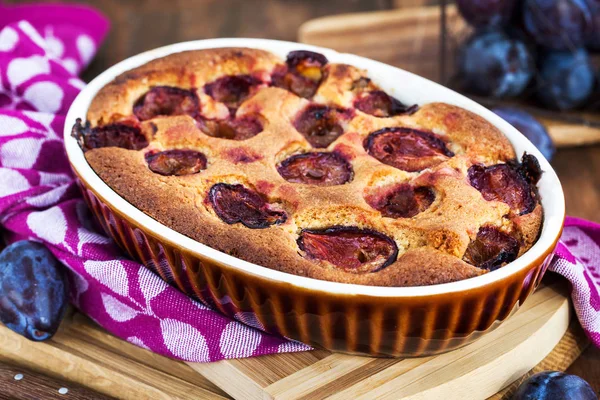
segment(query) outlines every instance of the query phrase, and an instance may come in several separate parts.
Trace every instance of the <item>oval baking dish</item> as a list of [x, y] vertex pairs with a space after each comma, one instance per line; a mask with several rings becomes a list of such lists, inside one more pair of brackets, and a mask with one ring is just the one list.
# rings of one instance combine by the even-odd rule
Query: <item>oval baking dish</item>
[[[64, 135], [67, 154], [88, 204], [106, 231], [132, 256], [185, 293], [215, 307], [224, 313], [233, 316], [239, 312], [252, 313], [256, 325], [267, 331], [330, 350], [376, 356], [420, 356], [448, 351], [469, 343], [495, 327], [521, 305], [539, 283], [551, 259], [562, 230], [565, 214], [564, 197], [561, 185], [551, 166], [528, 140], [500, 117], [467, 98], [431, 81], [394, 67], [353, 55], [338, 53], [332, 50], [295, 43], [256, 39], [216, 39], [180, 43], [145, 52], [120, 62], [97, 77], [82, 91], [73, 103], [66, 118]], [[481, 116], [495, 126], [510, 140], [518, 156], [526, 152], [537, 157], [544, 172], [538, 186], [544, 213], [544, 221], [540, 237], [533, 247], [511, 263], [495, 271], [473, 278], [438, 285], [414, 287], [380, 287], [332, 282], [293, 275], [256, 265], [208, 247], [161, 224], [129, 203], [101, 180], [88, 164], [76, 140], [70, 134], [77, 118], [85, 116], [92, 100], [98, 91], [121, 73], [166, 55], [183, 51], [220, 47], [246, 47], [267, 50], [283, 58], [291, 51], [304, 49], [323, 53], [332, 63], [345, 63], [367, 70], [371, 78], [384, 89], [407, 104], [422, 104], [430, 102], [443, 102], [462, 107]]]

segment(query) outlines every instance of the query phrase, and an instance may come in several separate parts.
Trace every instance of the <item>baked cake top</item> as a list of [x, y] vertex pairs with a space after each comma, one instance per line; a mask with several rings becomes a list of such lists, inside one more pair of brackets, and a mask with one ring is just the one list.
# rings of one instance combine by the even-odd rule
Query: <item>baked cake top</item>
[[531, 247], [539, 235], [543, 215], [535, 184], [541, 175], [536, 158], [525, 154], [520, 163], [511, 145], [499, 130], [477, 115], [456, 106], [440, 103], [405, 105], [376, 86], [365, 71], [349, 65], [331, 63], [321, 54], [305, 51], [291, 52], [285, 61], [266, 51], [244, 48], [221, 48], [177, 53], [153, 61], [122, 74], [98, 92], [89, 109], [85, 125], [78, 121], [73, 130], [91, 167], [114, 190], [139, 209], [165, 225], [200, 242], [250, 262], [294, 274], [333, 281], [382, 286], [406, 286], [436, 284], [477, 276], [506, 265]]

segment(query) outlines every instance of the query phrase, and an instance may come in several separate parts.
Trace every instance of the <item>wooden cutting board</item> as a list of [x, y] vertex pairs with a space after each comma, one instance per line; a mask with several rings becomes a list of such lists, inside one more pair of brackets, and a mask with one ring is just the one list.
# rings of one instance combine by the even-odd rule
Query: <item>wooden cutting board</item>
[[[565, 281], [555, 280], [539, 288], [518, 312], [498, 328], [471, 345], [443, 355], [412, 359], [381, 359], [335, 354], [321, 350], [201, 364], [179, 362], [154, 354], [114, 337], [77, 312], [70, 313], [53, 339], [44, 343], [32, 343], [0, 325], [0, 361], [16, 365], [120, 399], [217, 399], [221, 398], [254, 399], [342, 399], [371, 398], [446, 399], [504, 399], [522, 377], [530, 372], [549, 369], [564, 370], [581, 354], [588, 342], [575, 319], [571, 324], [572, 314]], [[19, 384], [10, 380], [4, 384]]]
[[[347, 52], [370, 58], [402, 68], [438, 82], [447, 83], [454, 72], [455, 56], [460, 45], [472, 32], [452, 4], [446, 7], [445, 51], [441, 51], [441, 10], [439, 6], [408, 7], [394, 10], [344, 14], [319, 18], [305, 22], [299, 29], [298, 41], [306, 43], [331, 48], [341, 52]], [[513, 102], [509, 103], [523, 108], [537, 117], [546, 125], [555, 144], [560, 147], [600, 143], [600, 114], [596, 112], [557, 112], [543, 109], [531, 104]], [[479, 102], [490, 108], [507, 102], [492, 101], [478, 98]], [[594, 61], [600, 66], [600, 55], [596, 55]]]

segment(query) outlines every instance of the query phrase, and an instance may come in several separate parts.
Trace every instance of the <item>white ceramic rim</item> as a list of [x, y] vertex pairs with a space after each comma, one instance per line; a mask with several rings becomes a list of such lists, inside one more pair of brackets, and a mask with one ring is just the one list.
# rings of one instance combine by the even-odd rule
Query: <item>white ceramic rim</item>
[[[508, 123], [489, 110], [464, 96], [429, 80], [398, 68], [365, 58], [320, 47], [297, 43], [263, 39], [224, 38], [184, 42], [166, 46], [145, 52], [126, 59], [111, 67], [91, 81], [80, 93], [72, 104], [66, 118], [64, 132], [66, 152], [73, 168], [95, 191], [114, 207], [133, 219], [143, 228], [160, 236], [168, 238], [187, 250], [222, 263], [231, 268], [274, 281], [308, 289], [335, 294], [383, 297], [415, 297], [467, 291], [501, 280], [539, 260], [541, 256], [553, 246], [561, 231], [565, 214], [564, 194], [559, 180], [554, 170], [532, 143]], [[421, 104], [438, 101], [456, 105], [482, 116], [504, 133], [512, 143], [519, 156], [525, 151], [537, 157], [544, 172], [538, 185], [544, 212], [544, 222], [540, 238], [533, 247], [515, 261], [493, 272], [469, 279], [437, 285], [410, 287], [384, 287], [332, 282], [294, 275], [260, 266], [226, 254], [194, 240], [160, 223], [133, 206], [102, 181], [89, 165], [75, 139], [71, 137], [71, 129], [77, 118], [85, 118], [90, 103], [100, 89], [120, 74], [157, 58], [181, 51], [214, 48], [219, 47], [247, 47], [267, 50], [283, 58], [290, 51], [303, 49], [316, 51], [325, 55], [330, 62], [350, 64], [367, 70], [374, 82], [406, 104]]]

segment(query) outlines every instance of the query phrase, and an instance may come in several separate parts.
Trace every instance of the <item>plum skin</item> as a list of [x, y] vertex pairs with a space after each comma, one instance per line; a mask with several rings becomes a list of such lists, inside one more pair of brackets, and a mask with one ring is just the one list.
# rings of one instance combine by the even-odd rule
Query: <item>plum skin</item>
[[52, 337], [57, 330], [64, 315], [68, 302], [68, 282], [65, 272], [59, 262], [45, 246], [39, 243], [31, 241], [19, 241], [5, 248], [0, 254], [0, 321], [10, 329], [30, 340], [37, 341], [47, 340]]
[[457, 0], [456, 4], [460, 13], [469, 24], [476, 27], [495, 26], [502, 26], [508, 23], [513, 13], [517, 0]]
[[212, 205], [213, 210], [221, 220], [230, 225], [240, 223], [251, 229], [262, 229], [267, 228], [271, 225], [277, 225], [285, 222], [287, 218], [287, 214], [283, 211], [275, 210], [271, 208], [271, 204], [266, 201], [261, 194], [240, 184], [217, 183], [210, 188], [208, 200]]
[[377, 272], [397, 260], [398, 248], [393, 239], [379, 232], [369, 229], [363, 229], [352, 226], [333, 226], [325, 229], [303, 229], [297, 240], [298, 248], [305, 253], [305, 257], [329, 262], [336, 267], [352, 273]]
[[538, 44], [549, 49], [570, 51], [584, 45], [586, 40], [592, 29], [592, 11], [584, 0], [524, 0], [523, 5], [523, 24], [525, 29]]
[[589, 49], [597, 51], [600, 50], [600, 0], [586, 0], [586, 2], [591, 11], [592, 15], [592, 27], [587, 37], [586, 44]]
[[311, 152], [294, 155], [284, 160], [277, 166], [277, 170], [284, 179], [289, 182], [323, 186], [342, 185], [352, 180], [354, 174], [351, 164], [343, 157], [337, 153], [319, 152]]
[[584, 104], [593, 92], [595, 81], [595, 75], [594, 70], [587, 52], [583, 48], [573, 52], [549, 52], [543, 55], [540, 62], [540, 73], [537, 86], [537, 97], [544, 105], [553, 109], [561, 110], [568, 110], [576, 108]]
[[457, 68], [465, 90], [477, 95], [488, 96], [496, 98], [514, 97], [521, 94], [534, 76], [535, 68], [533, 59], [525, 43], [515, 38], [511, 38], [500, 30], [484, 30], [476, 32], [465, 44], [459, 55]]
[[92, 128], [89, 121], [82, 125], [82, 120], [78, 118], [72, 129], [71, 136], [76, 139], [81, 149], [85, 152], [93, 149], [107, 147], [118, 147], [130, 150], [140, 150], [148, 146], [149, 142], [137, 124], [132, 124], [123, 122], [119, 122], [96, 127]]
[[499, 107], [491, 110], [508, 122], [530, 140], [548, 161], [551, 160], [555, 152], [555, 148], [547, 130], [538, 120], [526, 112], [516, 108], [508, 107]]
[[536, 374], [524, 381], [519, 387], [511, 400], [597, 400], [598, 397], [590, 385], [580, 377], [556, 371], [545, 371]]

